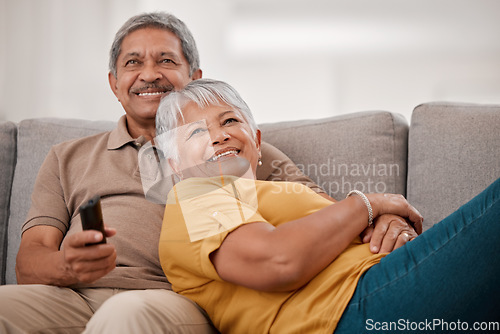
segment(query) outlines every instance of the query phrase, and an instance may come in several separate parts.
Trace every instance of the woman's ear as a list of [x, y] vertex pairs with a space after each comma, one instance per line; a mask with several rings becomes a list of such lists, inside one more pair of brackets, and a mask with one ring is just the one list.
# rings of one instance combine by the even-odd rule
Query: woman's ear
[[257, 148], [260, 153], [261, 150], [261, 131], [258, 129], [257, 129], [255, 137], [256, 148]]

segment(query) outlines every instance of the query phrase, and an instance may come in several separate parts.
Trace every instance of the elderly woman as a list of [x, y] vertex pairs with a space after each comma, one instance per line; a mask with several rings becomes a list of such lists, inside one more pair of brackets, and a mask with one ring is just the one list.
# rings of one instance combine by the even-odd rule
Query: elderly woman
[[193, 81], [181, 91], [172, 93], [161, 102], [157, 116], [157, 140], [173, 171], [181, 181], [174, 186], [168, 196], [159, 248], [162, 266], [175, 291], [191, 299], [203, 307], [221, 333], [360, 333], [365, 331], [414, 330], [449, 330], [451, 326], [473, 326], [473, 322], [499, 320], [500, 292], [498, 281], [500, 270], [499, 244], [495, 236], [500, 234], [500, 181], [496, 182], [476, 198], [436, 226], [405, 245], [388, 254], [373, 254], [359, 238], [360, 233], [380, 215], [393, 213], [417, 225], [422, 221], [421, 215], [400, 195], [353, 192], [344, 200], [333, 203], [302, 185], [256, 180], [254, 175], [259, 167], [261, 135], [246, 104], [232, 87], [222, 82], [204, 79]]

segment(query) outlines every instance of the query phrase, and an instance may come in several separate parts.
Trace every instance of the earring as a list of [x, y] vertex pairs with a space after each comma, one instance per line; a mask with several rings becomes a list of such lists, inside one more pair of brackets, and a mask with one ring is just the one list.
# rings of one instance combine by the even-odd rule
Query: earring
[[263, 164], [261, 159], [259, 158], [258, 162], [258, 166], [262, 166], [262, 164]]

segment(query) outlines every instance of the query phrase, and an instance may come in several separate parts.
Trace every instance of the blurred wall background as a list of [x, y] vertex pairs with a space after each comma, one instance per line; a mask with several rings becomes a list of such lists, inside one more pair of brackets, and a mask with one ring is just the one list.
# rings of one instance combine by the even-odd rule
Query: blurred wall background
[[107, 77], [108, 52], [116, 30], [131, 16], [141, 12], [162, 10], [171, 12], [187, 23], [197, 40], [204, 76], [228, 81], [236, 87], [249, 104], [259, 123], [308, 118], [319, 118], [365, 110], [387, 110], [401, 113], [409, 119], [413, 108], [420, 103], [439, 100], [500, 104], [500, 1], [492, 0], [195, 0], [0, 0], [0, 120], [18, 121], [25, 118], [54, 117], [115, 120], [124, 113], [108, 86]]

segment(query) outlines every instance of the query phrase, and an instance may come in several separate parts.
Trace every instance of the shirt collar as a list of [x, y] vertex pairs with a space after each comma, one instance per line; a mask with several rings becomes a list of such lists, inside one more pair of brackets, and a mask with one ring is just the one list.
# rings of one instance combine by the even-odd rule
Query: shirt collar
[[138, 148], [142, 147], [148, 141], [144, 136], [140, 136], [136, 139], [132, 138], [128, 131], [127, 126], [127, 119], [125, 114], [119, 120], [115, 129], [111, 131], [108, 141], [107, 146], [108, 150], [114, 150], [119, 149], [124, 146], [130, 143]]

